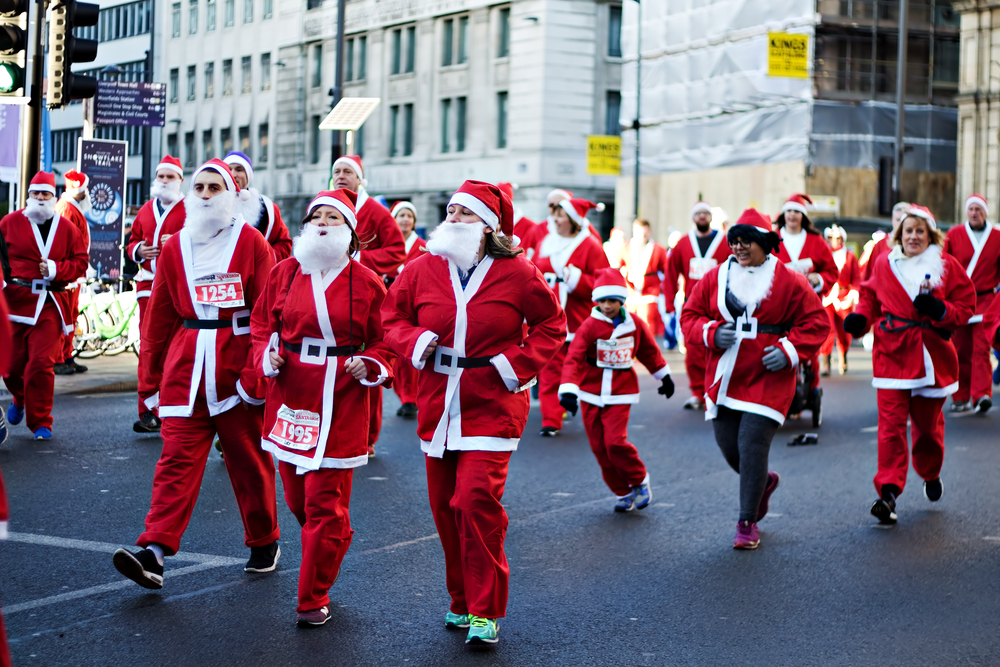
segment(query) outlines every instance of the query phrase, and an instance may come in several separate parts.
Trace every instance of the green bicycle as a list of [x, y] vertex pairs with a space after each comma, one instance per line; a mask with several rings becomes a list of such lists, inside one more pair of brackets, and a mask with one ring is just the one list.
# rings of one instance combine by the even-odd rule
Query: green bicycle
[[90, 359], [102, 355], [114, 356], [130, 349], [138, 356], [139, 352], [139, 339], [138, 306], [134, 291], [119, 291], [122, 285], [118, 280], [90, 279], [81, 289], [79, 310], [74, 341], [74, 356], [84, 359]]

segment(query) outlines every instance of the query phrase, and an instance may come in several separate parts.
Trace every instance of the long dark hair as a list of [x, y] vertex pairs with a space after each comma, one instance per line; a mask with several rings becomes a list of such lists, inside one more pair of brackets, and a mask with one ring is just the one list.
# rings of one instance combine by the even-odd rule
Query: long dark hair
[[485, 234], [485, 254], [495, 259], [504, 258], [513, 258], [524, 252], [522, 247], [512, 248], [512, 241], [510, 236], [499, 236], [496, 232]]
[[[364, 249], [371, 240], [375, 238], [373, 234], [370, 240], [362, 243], [355, 229], [351, 228], [351, 242], [348, 249], [348, 255], [352, 256], [360, 250]], [[317, 206], [307, 212], [300, 224], [300, 229], [304, 229], [305, 225], [310, 223], [313, 214], [316, 208], [320, 208]]]
[[[801, 213], [802, 219], [802, 228], [809, 234], [819, 235], [820, 231], [815, 227], [809, 217], [805, 213]], [[785, 226], [785, 215], [783, 211], [776, 220], [776, 223], [779, 229], [783, 229]]]

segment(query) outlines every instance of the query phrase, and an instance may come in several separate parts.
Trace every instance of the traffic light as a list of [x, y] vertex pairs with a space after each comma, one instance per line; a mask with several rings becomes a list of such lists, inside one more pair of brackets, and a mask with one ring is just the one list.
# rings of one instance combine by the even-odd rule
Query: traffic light
[[0, 103], [26, 104], [28, 100], [25, 83], [28, 15], [31, 0], [0, 0]]
[[53, 5], [50, 18], [48, 46], [47, 75], [47, 104], [50, 109], [62, 108], [72, 100], [94, 97], [97, 90], [97, 78], [72, 73], [71, 69], [74, 63], [95, 61], [98, 49], [98, 40], [79, 38], [73, 35], [74, 28], [94, 26], [99, 20], [100, 5], [72, 0], [57, 0], [58, 4]]

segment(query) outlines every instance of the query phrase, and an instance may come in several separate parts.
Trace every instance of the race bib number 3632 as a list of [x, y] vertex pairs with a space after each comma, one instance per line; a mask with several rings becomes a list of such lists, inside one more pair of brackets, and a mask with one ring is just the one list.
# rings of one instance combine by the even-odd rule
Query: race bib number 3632
[[611, 340], [597, 340], [597, 365], [599, 368], [620, 369], [632, 368], [632, 355], [634, 343], [634, 338], [628, 337]]
[[239, 273], [230, 273], [228, 274], [212, 274], [196, 279], [194, 283], [196, 303], [224, 308], [244, 307], [245, 303], [242, 280]]
[[301, 450], [309, 450], [316, 447], [321, 425], [321, 415], [305, 410], [294, 410], [283, 404], [278, 411], [275, 423], [267, 439], [287, 448]]

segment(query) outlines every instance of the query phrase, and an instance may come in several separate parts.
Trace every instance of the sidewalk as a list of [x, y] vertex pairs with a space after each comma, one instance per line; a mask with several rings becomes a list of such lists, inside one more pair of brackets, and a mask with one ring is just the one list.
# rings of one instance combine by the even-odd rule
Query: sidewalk
[[[117, 356], [111, 357], [103, 356], [88, 360], [79, 359], [78, 362], [88, 367], [88, 372], [66, 376], [55, 375], [55, 395], [90, 393], [119, 392], [135, 392], [137, 388], [137, 359], [133, 353], [125, 352]], [[0, 382], [0, 399], [10, 399], [10, 393]]]

